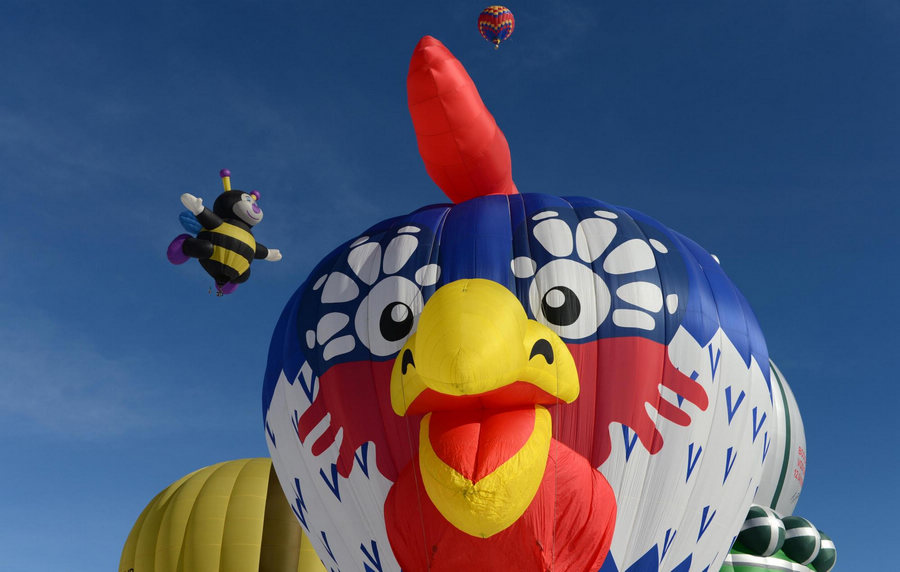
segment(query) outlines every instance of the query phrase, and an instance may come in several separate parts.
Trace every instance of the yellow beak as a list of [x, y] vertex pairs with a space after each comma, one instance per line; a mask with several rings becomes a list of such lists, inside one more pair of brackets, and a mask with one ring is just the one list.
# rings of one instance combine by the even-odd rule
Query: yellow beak
[[521, 397], [511, 397], [526, 403], [572, 402], [577, 398], [579, 391], [578, 377], [573, 358], [559, 336], [545, 326], [528, 318], [518, 299], [506, 288], [492, 281], [481, 279], [457, 280], [442, 287], [429, 299], [420, 317], [417, 331], [408, 339], [394, 363], [391, 381], [392, 408], [399, 415], [405, 415], [413, 403], [428, 389], [441, 396], [476, 396], [499, 390], [517, 382], [523, 382], [527, 388], [517, 390]]

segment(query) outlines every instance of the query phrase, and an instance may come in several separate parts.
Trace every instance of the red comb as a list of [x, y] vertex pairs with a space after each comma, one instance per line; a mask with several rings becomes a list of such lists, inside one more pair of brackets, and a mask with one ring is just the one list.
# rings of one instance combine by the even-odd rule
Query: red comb
[[425, 36], [419, 42], [412, 55], [407, 80], [408, 105], [415, 129], [419, 150], [429, 175], [451, 200], [457, 203], [479, 196], [494, 194], [517, 194], [517, 190], [511, 176], [511, 160], [507, 141], [480, 97], [474, 83], [462, 65], [442, 43], [430, 36]]

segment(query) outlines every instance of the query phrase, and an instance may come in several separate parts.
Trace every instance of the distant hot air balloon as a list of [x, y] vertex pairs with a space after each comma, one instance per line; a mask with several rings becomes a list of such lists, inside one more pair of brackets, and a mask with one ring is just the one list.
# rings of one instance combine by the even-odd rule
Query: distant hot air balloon
[[500, 43], [508, 39], [514, 30], [515, 20], [512, 11], [503, 6], [496, 5], [485, 8], [480, 14], [477, 21], [478, 29], [483, 38], [493, 44], [495, 49], [499, 48]]
[[119, 572], [173, 572], [258, 570], [262, 572], [324, 572], [325, 568], [312, 548], [284, 495], [273, 470], [270, 458], [234, 460], [210, 466], [184, 476], [159, 493], [141, 513], [128, 536], [120, 558]]
[[413, 54], [407, 78], [408, 103], [426, 172], [455, 204], [435, 204], [372, 225], [326, 255], [287, 303], [273, 333], [263, 392], [263, 409], [269, 450], [283, 488], [292, 495], [324, 564], [335, 569], [426, 570], [683, 571], [719, 568], [749, 509], [765, 460], [764, 434], [772, 428], [767, 347], [751, 308], [714, 258], [692, 241], [642, 213], [591, 198], [519, 193], [512, 179], [509, 146], [461, 63], [435, 38], [423, 37]]

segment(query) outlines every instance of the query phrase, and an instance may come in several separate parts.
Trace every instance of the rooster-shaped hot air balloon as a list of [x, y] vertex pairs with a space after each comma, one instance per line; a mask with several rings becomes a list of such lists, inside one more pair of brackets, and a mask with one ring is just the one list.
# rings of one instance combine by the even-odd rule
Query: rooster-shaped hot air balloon
[[693, 242], [643, 214], [589, 198], [520, 193], [512, 179], [509, 146], [463, 67], [439, 41], [425, 36], [413, 52], [407, 80], [408, 100], [421, 156], [432, 179], [452, 200], [378, 223], [327, 254], [290, 300], [278, 321], [271, 344], [263, 394], [263, 408], [270, 452], [284, 491], [326, 566], [336, 570], [691, 570], [718, 569], [751, 504], [768, 450], [772, 398], [765, 342], [749, 306], [712, 257]]

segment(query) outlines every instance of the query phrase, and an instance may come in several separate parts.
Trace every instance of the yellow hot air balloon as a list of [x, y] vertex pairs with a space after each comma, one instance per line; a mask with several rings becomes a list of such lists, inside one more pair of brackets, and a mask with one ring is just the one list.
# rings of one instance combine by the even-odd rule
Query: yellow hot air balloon
[[241, 572], [253, 570], [272, 572], [325, 572], [324, 568], [288, 505], [268, 457], [229, 461], [206, 467], [184, 476], [160, 492], [141, 513], [129, 534], [122, 552], [119, 567], [119, 572]]

